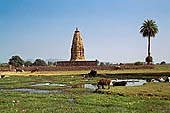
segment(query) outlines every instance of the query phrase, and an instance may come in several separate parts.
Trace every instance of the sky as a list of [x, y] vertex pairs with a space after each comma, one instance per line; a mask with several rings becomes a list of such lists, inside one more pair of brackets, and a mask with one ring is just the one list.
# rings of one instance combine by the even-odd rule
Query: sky
[[147, 19], [151, 19], [155, 21], [158, 26], [159, 32], [156, 37], [151, 39], [151, 55], [155, 63], [159, 63], [162, 61], [170, 62], [170, 51], [169, 53], [170, 45], [170, 13], [169, 0], [0, 0], [0, 62], [8, 62], [11, 56], [18, 55], [25, 60], [30, 59], [38, 59], [36, 58], [47, 59], [51, 58], [56, 59], [70, 60], [70, 57], [72, 40], [75, 29], [78, 27], [82, 37], [85, 50], [85, 56], [87, 60], [95, 60], [97, 59], [102, 62], [122, 63], [126, 63], [140, 61], [144, 61], [147, 55], [147, 39], [142, 37], [142, 36], [139, 32], [143, 22]]

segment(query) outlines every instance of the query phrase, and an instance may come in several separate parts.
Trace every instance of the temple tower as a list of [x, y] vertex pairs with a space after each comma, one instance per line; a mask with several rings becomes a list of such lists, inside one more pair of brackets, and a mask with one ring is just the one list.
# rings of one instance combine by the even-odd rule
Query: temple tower
[[80, 32], [77, 27], [76, 30], [74, 34], [72, 43], [71, 52], [71, 57], [70, 61], [85, 61], [84, 50], [83, 42], [81, 37]]

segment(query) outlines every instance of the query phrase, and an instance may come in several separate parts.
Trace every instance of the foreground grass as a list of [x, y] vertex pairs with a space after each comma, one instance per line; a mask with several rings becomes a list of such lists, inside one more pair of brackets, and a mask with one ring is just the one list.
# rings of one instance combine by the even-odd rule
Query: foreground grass
[[[137, 113], [170, 113], [170, 83], [150, 83], [142, 86], [128, 87], [113, 87], [109, 90], [102, 90], [99, 92], [94, 93], [94, 91], [90, 89], [81, 88], [59, 87], [54, 87], [46, 86], [36, 87], [30, 86], [37, 83], [56, 83], [65, 84], [71, 86], [77, 84], [83, 84], [87, 83], [96, 84], [97, 81], [103, 77], [89, 78], [84, 78], [83, 76], [73, 75], [54, 75], [50, 76], [11, 76], [1, 79], [0, 80], [0, 89], [29, 88], [38, 89], [58, 90], [62, 92], [56, 93], [50, 93], [46, 94], [42, 93], [32, 93], [12, 91], [0, 91], [0, 113], [62, 113], [60, 112], [67, 113], [117, 113], [115, 112], [122, 113], [130, 113], [128, 112]], [[88, 82], [83, 80], [88, 79]]]
[[[93, 94], [93, 93], [86, 95], [80, 95], [52, 94], [31, 94], [16, 92], [1, 92], [0, 95], [1, 98], [0, 103], [0, 109], [1, 113], [53, 113], [62, 113], [60, 112], [67, 113], [110, 113], [117, 112], [121, 113], [138, 112], [144, 113], [148, 112], [159, 113], [168, 113], [170, 110], [170, 103], [169, 101], [154, 99], [147, 99], [127, 97], [116, 96], [103, 94]], [[69, 102], [68, 99], [73, 99], [73, 102]]]

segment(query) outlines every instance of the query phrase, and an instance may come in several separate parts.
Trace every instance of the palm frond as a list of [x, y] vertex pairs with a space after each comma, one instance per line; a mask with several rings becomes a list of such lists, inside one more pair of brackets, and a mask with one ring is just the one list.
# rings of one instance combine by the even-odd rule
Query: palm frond
[[143, 36], [144, 37], [155, 37], [155, 36], [159, 31], [158, 30], [158, 26], [157, 26], [155, 21], [151, 20], [144, 20], [144, 22], [140, 28], [140, 32]]

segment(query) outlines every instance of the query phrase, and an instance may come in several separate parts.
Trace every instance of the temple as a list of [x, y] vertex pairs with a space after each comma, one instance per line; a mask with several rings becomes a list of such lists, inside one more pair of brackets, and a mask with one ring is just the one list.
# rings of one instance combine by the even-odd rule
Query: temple
[[71, 47], [71, 56], [70, 61], [58, 61], [56, 65], [57, 66], [97, 66], [98, 61], [97, 60], [93, 61], [87, 61], [85, 60], [84, 49], [82, 38], [80, 34], [80, 31], [78, 29], [77, 27], [74, 33]]
[[73, 37], [71, 51], [71, 57], [70, 61], [85, 61], [84, 50], [83, 42], [81, 37], [80, 32], [78, 29], [77, 27]]

